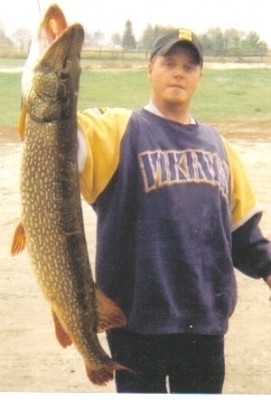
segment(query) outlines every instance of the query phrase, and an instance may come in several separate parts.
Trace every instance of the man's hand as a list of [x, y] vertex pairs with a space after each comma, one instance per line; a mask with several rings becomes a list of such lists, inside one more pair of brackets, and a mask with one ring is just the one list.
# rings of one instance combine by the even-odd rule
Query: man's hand
[[265, 280], [265, 281], [271, 290], [271, 275], [269, 275], [263, 279]]
[[[270, 289], [271, 291], [271, 275], [268, 275], [268, 276], [264, 278], [265, 283], [266, 282]], [[271, 297], [270, 295], [269, 301], [271, 301]]]

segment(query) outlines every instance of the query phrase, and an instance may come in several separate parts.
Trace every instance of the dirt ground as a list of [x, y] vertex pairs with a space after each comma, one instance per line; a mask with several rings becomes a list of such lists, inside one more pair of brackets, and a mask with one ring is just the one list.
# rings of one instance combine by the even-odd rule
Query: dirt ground
[[[113, 393], [115, 388], [113, 383], [104, 388], [94, 387], [87, 379], [81, 358], [73, 347], [63, 350], [55, 340], [49, 307], [43, 298], [37, 284], [26, 252], [14, 258], [10, 256], [10, 245], [14, 230], [20, 218], [19, 183], [20, 162], [22, 146], [17, 138], [14, 129], [0, 128], [0, 240], [1, 244], [0, 251], [1, 262], [0, 269], [0, 319], [1, 323], [0, 336], [0, 392], [97, 392]], [[271, 394], [271, 305], [269, 301], [270, 293], [263, 281], [251, 279], [237, 272], [239, 295], [238, 305], [230, 323], [230, 329], [226, 336], [226, 378], [224, 388], [224, 394]], [[229, 138], [239, 151], [254, 185], [264, 212], [262, 226], [264, 234], [271, 240], [271, 122], [235, 122], [224, 124], [214, 124], [222, 134]], [[95, 216], [89, 207], [83, 204], [90, 258], [93, 264], [95, 249]], [[104, 336], [100, 336], [105, 350], [107, 348]]]

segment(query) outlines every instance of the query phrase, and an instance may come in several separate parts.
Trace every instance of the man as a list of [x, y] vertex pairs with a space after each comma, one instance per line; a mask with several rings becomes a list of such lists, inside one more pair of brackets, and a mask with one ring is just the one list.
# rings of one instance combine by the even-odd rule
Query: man
[[234, 310], [237, 298], [234, 266], [251, 277], [264, 279], [271, 285], [271, 249], [269, 241], [263, 237], [258, 225], [262, 214], [258, 209], [254, 193], [246, 176], [241, 163], [232, 146], [211, 127], [196, 121], [190, 114], [190, 105], [202, 75], [203, 56], [201, 44], [195, 34], [185, 29], [179, 29], [158, 39], [153, 48], [148, 68], [148, 75], [152, 90], [151, 101], [143, 109], [133, 112], [120, 109], [107, 109], [100, 114], [87, 110], [78, 114], [81, 189], [84, 196], [97, 212], [97, 239], [96, 272], [97, 285], [123, 309], [128, 321], [126, 328], [109, 331], [107, 337], [113, 358], [133, 371], [120, 371], [116, 373], [117, 392], [165, 393], [169, 389], [173, 393], [222, 393], [224, 378], [224, 336], [228, 328], [228, 320]]

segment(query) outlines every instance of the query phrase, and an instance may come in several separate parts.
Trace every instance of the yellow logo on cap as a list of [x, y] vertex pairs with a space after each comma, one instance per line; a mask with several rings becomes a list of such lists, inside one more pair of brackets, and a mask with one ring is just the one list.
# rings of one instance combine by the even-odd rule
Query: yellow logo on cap
[[180, 28], [179, 31], [179, 39], [184, 40], [192, 41], [192, 32], [190, 30], [182, 28]]

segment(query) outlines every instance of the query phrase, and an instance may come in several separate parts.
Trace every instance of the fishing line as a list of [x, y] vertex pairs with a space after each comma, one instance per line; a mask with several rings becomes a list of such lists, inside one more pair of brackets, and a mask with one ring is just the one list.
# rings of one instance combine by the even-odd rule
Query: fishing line
[[39, 13], [41, 17], [41, 9], [40, 0], [37, 0], [38, 3]]

